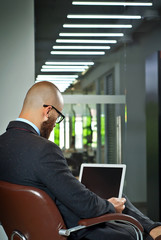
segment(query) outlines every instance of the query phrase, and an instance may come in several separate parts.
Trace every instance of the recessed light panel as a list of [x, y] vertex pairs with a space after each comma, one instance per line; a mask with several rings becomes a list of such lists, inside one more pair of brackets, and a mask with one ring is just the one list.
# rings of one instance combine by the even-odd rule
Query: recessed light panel
[[45, 62], [46, 65], [94, 65], [94, 62], [76, 62], [78, 61], [72, 62], [63, 62], [57, 61], [59, 62]]
[[59, 36], [64, 37], [121, 37], [125, 35], [122, 33], [59, 33]]
[[103, 55], [106, 53], [103, 51], [51, 51], [51, 54], [54, 55]]
[[66, 18], [73, 19], [141, 19], [141, 16], [139, 15], [94, 15], [90, 14], [92, 15], [80, 14], [70, 14], [66, 16], [68, 17]]
[[130, 24], [64, 24], [63, 27], [66, 28], [132, 28], [132, 25]]
[[151, 6], [154, 4], [147, 2], [101, 2], [85, 1], [73, 1], [72, 4], [75, 5], [90, 5], [105, 6]]
[[78, 46], [80, 45], [76, 46], [77, 45], [73, 46], [61, 46], [57, 45], [59, 46], [53, 46], [53, 49], [68, 49], [72, 50], [73, 48], [73, 50], [77, 49], [82, 50], [80, 49], [84, 50], [82, 49], [94, 50], [92, 49], [99, 50], [109, 50], [110, 48], [110, 46]]
[[96, 44], [97, 43], [104, 44], [108, 43], [106, 44], [110, 43], [113, 44], [118, 42], [115, 40], [100, 40], [86, 39], [88, 40], [84, 39], [57, 39], [56, 42], [59, 43], [92, 43]]

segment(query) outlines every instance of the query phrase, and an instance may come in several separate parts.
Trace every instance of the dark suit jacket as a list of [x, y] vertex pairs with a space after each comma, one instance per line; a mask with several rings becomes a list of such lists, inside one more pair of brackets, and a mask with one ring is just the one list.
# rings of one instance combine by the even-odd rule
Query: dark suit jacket
[[18, 121], [11, 121], [9, 124], [5, 133], [0, 136], [0, 179], [8, 181], [13, 183], [33, 186], [41, 189], [48, 193], [55, 202], [59, 209], [68, 228], [70, 227], [76, 226], [80, 218], [88, 218], [97, 216], [109, 212], [115, 212], [113, 205], [105, 200], [99, 197], [87, 189], [71, 174], [66, 161], [59, 147], [52, 142], [38, 135], [36, 131], [28, 124]]

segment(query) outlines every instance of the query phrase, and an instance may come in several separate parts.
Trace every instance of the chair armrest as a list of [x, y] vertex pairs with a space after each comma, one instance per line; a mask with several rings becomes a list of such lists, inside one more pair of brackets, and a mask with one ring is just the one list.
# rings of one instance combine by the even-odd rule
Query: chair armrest
[[141, 224], [134, 218], [128, 215], [116, 213], [112, 213], [110, 214], [105, 214], [101, 216], [93, 218], [85, 219], [83, 219], [78, 222], [78, 226], [68, 229], [61, 229], [59, 230], [59, 234], [63, 236], [70, 236], [71, 233], [85, 228], [88, 227], [105, 222], [112, 221], [121, 222], [129, 225], [129, 224], [139, 232], [140, 238], [136, 238], [138, 239], [142, 239], [142, 233], [144, 230]]
[[107, 214], [97, 217], [88, 219], [84, 219], [80, 220], [78, 224], [83, 226], [87, 226], [86, 227], [101, 223], [109, 221], [119, 221], [123, 222], [130, 223], [135, 226], [142, 232], [144, 231], [144, 230], [141, 224], [134, 218], [128, 215], [124, 214], [114, 213], [110, 213], [112, 214]]

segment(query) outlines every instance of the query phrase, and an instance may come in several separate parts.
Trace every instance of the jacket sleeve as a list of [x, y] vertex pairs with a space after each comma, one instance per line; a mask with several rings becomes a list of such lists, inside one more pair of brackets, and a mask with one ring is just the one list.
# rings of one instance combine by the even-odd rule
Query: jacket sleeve
[[88, 218], [95, 217], [101, 215], [105, 213], [110, 213], [115, 212], [114, 206], [106, 200], [101, 198], [89, 190], [74, 177], [69, 169], [66, 161], [62, 154], [61, 150], [53, 143], [48, 143], [41, 151], [41, 157], [37, 174], [40, 182], [42, 182], [49, 191], [63, 204], [73, 212], [80, 218]]

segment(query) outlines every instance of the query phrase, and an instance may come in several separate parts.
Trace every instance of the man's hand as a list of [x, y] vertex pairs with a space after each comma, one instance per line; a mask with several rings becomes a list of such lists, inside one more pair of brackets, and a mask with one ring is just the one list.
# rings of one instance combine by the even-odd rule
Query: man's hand
[[107, 200], [111, 203], [112, 203], [116, 211], [116, 213], [122, 213], [123, 209], [124, 211], [126, 199], [124, 198], [119, 198], [121, 199], [117, 198], [114, 197]]

